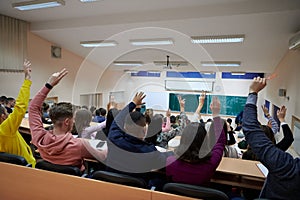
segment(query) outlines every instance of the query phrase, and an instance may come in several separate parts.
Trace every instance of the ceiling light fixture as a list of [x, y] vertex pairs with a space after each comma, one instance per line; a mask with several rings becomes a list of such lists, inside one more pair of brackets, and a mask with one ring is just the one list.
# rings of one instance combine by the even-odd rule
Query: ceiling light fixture
[[158, 45], [170, 45], [174, 44], [173, 40], [169, 38], [162, 38], [160, 39], [142, 39], [130, 40], [130, 43], [135, 46], [141, 46]]
[[116, 66], [120, 66], [133, 67], [139, 67], [143, 66], [143, 62], [137, 61], [116, 61], [112, 63]]
[[109, 47], [116, 46], [117, 44], [117, 42], [112, 40], [110, 41], [100, 40], [98, 41], [84, 41], [80, 42], [80, 45], [84, 47]]
[[95, 2], [99, 0], [80, 0], [81, 2], [86, 3]]
[[216, 62], [210, 61], [203, 61], [205, 62], [201, 62], [201, 65], [204, 67], [240, 67], [241, 63], [240, 61], [214, 61]]
[[245, 35], [220, 35], [218, 36], [192, 36], [191, 38], [191, 42], [197, 44], [205, 44], [222, 43], [240, 43], [244, 41], [245, 37]]
[[65, 2], [62, 0], [32, 0], [34, 1], [29, 1], [14, 3], [12, 4], [13, 8], [24, 11], [25, 10], [29, 10], [45, 8], [55, 7], [65, 5]]
[[231, 72], [231, 75], [239, 76], [243, 76], [247, 73], [243, 72]]

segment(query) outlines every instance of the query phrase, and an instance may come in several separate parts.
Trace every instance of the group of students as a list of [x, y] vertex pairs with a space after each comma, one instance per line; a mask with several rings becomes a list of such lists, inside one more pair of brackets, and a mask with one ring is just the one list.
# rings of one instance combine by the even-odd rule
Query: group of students
[[[76, 112], [74, 117], [73, 107], [71, 103], [64, 102], [58, 103], [49, 110], [49, 116], [53, 125], [51, 130], [44, 130], [41, 114], [43, 103], [51, 89], [57, 85], [68, 73], [67, 69], [63, 69], [51, 75], [46, 83], [34, 97], [31, 101], [28, 109], [32, 143], [37, 147], [42, 158], [47, 161], [55, 164], [76, 166], [84, 171], [84, 158], [94, 158], [106, 164], [107, 170], [127, 174], [145, 179], [152, 186], [160, 187], [165, 183], [171, 181], [199, 185], [209, 185], [211, 179], [223, 156], [224, 149], [227, 144], [227, 137], [228, 127], [226, 121], [219, 116], [221, 105], [218, 98], [213, 98], [210, 107], [212, 114], [212, 120], [206, 124], [200, 120], [200, 112], [203, 100], [203, 96], [199, 98], [198, 122], [188, 122], [182, 109], [180, 122], [185, 122], [180, 127], [180, 133], [181, 137], [179, 146], [173, 151], [162, 152], [158, 151], [154, 143], [146, 139], [162, 131], [162, 119], [150, 121], [137, 107], [143, 105], [145, 96], [144, 92], [137, 92], [130, 103], [121, 110], [114, 114], [112, 120], [106, 128], [107, 140], [107, 150], [98, 150], [93, 148], [87, 140], [82, 137], [74, 138], [71, 132], [74, 126], [74, 121], [84, 119], [76, 119]], [[290, 154], [285, 152], [286, 148], [280, 148], [266, 136], [257, 118], [257, 95], [266, 85], [267, 79], [258, 77], [253, 80], [249, 88], [249, 93], [243, 113], [243, 120], [242, 127], [246, 140], [255, 156], [269, 171], [267, 179], [259, 197], [273, 199], [298, 199], [300, 195], [299, 187], [300, 183], [300, 163], [299, 158], [293, 158]], [[20, 125], [28, 106], [31, 82], [31, 65], [30, 61], [24, 61], [24, 67], [25, 79], [19, 93], [12, 113], [8, 114], [4, 106], [0, 106], [0, 152], [6, 152], [22, 156], [34, 167], [36, 162], [31, 150], [17, 130]], [[92, 117], [88, 115], [86, 119], [86, 126], [76, 127], [82, 136], [91, 134], [96, 130], [88, 130]], [[283, 123], [286, 110], [283, 106], [279, 112], [279, 118]], [[184, 108], [185, 101], [179, 97], [180, 106]], [[283, 129], [290, 131], [287, 125], [283, 124]]]

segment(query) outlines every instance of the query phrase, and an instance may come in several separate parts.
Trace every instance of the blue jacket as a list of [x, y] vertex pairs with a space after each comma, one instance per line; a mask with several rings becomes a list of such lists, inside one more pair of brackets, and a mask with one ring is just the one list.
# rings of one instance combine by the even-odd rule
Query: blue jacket
[[299, 157], [294, 159], [290, 154], [283, 151], [278, 148], [269, 140], [260, 127], [257, 118], [257, 108], [256, 103], [257, 99], [257, 95], [251, 93], [248, 97], [247, 102], [244, 109], [243, 124], [243, 131], [246, 137], [246, 140], [251, 147], [253, 151], [256, 155], [263, 165], [265, 165], [269, 172], [260, 196], [261, 198], [278, 199], [287, 199], [291, 200], [295, 199], [300, 199], [300, 161]]
[[144, 174], [152, 170], [159, 169], [165, 167], [166, 159], [170, 153], [163, 153], [159, 152], [153, 144], [148, 143], [125, 132], [123, 128], [125, 119], [128, 113], [133, 111], [136, 106], [132, 101], [117, 115], [111, 126], [108, 137], [108, 148], [107, 161], [106, 163], [109, 169], [113, 168], [115, 172], [116, 171], [127, 173], [133, 173], [137, 176]]

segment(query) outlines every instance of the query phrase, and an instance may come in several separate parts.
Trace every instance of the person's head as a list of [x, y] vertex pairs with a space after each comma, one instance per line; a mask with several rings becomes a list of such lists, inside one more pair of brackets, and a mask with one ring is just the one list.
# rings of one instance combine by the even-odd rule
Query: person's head
[[137, 111], [133, 111], [135, 112], [131, 112], [126, 116], [125, 121], [124, 128], [128, 134], [130, 134], [138, 138], [143, 139], [145, 136], [147, 131], [146, 122], [146, 117], [141, 113]]
[[54, 128], [61, 128], [65, 130], [66, 132], [72, 130], [73, 124], [74, 123], [73, 116], [72, 103], [62, 102], [56, 104], [50, 108], [49, 113], [50, 118], [54, 126]]
[[5, 96], [1, 96], [0, 99], [0, 103], [1, 105], [5, 105], [7, 97]]
[[229, 124], [230, 126], [232, 122], [232, 119], [231, 118], [227, 118], [227, 120], [226, 120]]
[[173, 115], [171, 115], [170, 118], [170, 123], [172, 124], [176, 123], [176, 117]]
[[263, 131], [266, 135], [272, 142], [274, 145], [276, 142], [273, 131], [272, 130], [269, 126], [265, 125], [261, 125], [261, 127]]
[[3, 105], [0, 105], [0, 123], [1, 125], [3, 121], [7, 118], [9, 114], [6, 109]]
[[80, 109], [75, 112], [75, 126], [78, 134], [78, 138], [79, 136], [80, 138], [83, 131], [86, 127], [90, 126], [90, 123], [92, 119], [92, 113], [88, 110], [84, 109]]
[[42, 107], [42, 111], [44, 112], [48, 112], [50, 108], [49, 104], [45, 102], [43, 102]]
[[152, 108], [148, 108], [147, 110], [146, 108], [145, 115], [148, 115], [151, 119], [153, 117], [154, 113], [154, 112]]
[[107, 112], [106, 109], [102, 108], [99, 108], [100, 116], [105, 116]]
[[94, 115], [96, 110], [98, 109], [94, 106], [91, 106], [90, 108], [90, 112]]
[[214, 126], [217, 126], [214, 121], [209, 122], [204, 126], [197, 122], [192, 122], [185, 127], [182, 133], [180, 144], [175, 152], [179, 159], [189, 162], [193, 163], [200, 162], [207, 159], [211, 157], [211, 151], [217, 140], [216, 136], [218, 136], [221, 134], [227, 134], [227, 126], [224, 119], [222, 121], [222, 133], [215, 133], [214, 130], [215, 130]]
[[207, 134], [207, 132], [205, 129], [205, 127], [196, 122], [192, 122], [185, 127], [182, 133], [181, 139], [180, 140], [180, 144], [176, 150], [175, 149], [175, 153], [180, 160], [182, 160], [193, 163], [199, 162], [202, 158], [199, 157], [199, 153], [202, 145]]
[[149, 141], [154, 143], [156, 140], [156, 137], [160, 132], [161, 134], [162, 129], [163, 119], [162, 115], [158, 114], [156, 114], [151, 118], [151, 122], [148, 125], [147, 133], [146, 136], [145, 140], [148, 141], [147, 138], [149, 138], [149, 140], [151, 140], [150, 138], [155, 137], [153, 138], [155, 141], [151, 141]]
[[16, 102], [14, 98], [12, 97], [8, 97], [6, 100], [6, 106], [10, 108], [13, 108], [14, 107]]

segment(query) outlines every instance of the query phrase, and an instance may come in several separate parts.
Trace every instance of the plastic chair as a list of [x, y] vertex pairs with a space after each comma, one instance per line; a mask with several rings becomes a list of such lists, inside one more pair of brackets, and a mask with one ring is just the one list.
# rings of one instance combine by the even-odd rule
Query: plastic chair
[[96, 171], [93, 173], [91, 178], [94, 179], [108, 182], [120, 184], [130, 186], [142, 188], [147, 188], [147, 184], [142, 178], [138, 178], [128, 175], [112, 172], [107, 171], [103, 171], [99, 170], [101, 171]]
[[221, 191], [214, 189], [206, 187], [193, 185], [180, 183], [166, 183], [163, 188], [163, 192], [165, 192], [180, 195], [195, 198], [207, 200], [227, 200], [229, 199], [227, 195]]
[[19, 165], [31, 167], [31, 164], [28, 164], [25, 158], [21, 156], [13, 154], [2, 152], [0, 152], [0, 162], [3, 162]]
[[44, 160], [41, 160], [37, 162], [35, 167], [39, 169], [47, 170], [49, 171], [61, 173], [65, 174], [78, 176], [82, 176], [82, 173], [79, 168], [74, 166], [62, 165], [54, 164]]

